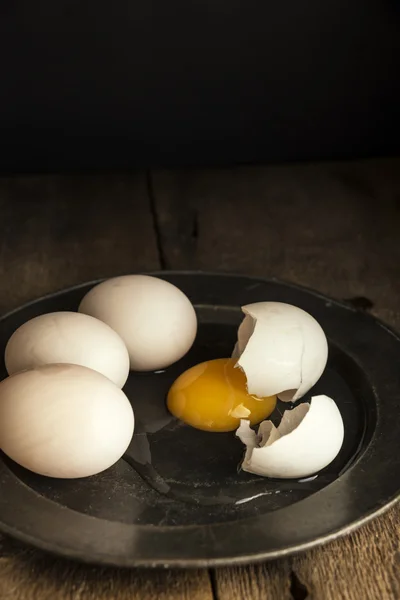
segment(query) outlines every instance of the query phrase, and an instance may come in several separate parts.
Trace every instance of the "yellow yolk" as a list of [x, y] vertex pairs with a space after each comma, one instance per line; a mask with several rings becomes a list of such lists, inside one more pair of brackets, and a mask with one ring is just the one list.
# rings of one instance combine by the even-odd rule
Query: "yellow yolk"
[[251, 425], [256, 424], [268, 417], [274, 409], [276, 404], [276, 396], [259, 399], [247, 394], [246, 377], [240, 368], [235, 368], [236, 361], [232, 359], [216, 359], [199, 364], [191, 368], [178, 377], [171, 387], [167, 397], [167, 405], [170, 412], [176, 417], [195, 428], [208, 431], [223, 432], [234, 430], [240, 425], [240, 419], [248, 419]]

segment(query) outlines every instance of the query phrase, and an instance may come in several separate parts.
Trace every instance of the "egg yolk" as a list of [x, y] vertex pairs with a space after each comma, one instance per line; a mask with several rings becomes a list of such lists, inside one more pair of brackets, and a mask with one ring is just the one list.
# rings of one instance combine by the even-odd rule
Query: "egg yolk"
[[199, 364], [189, 369], [178, 377], [171, 387], [167, 397], [167, 405], [170, 412], [176, 417], [195, 428], [208, 431], [223, 432], [235, 430], [240, 424], [240, 419], [248, 419], [251, 425], [257, 424], [271, 414], [276, 404], [276, 396], [257, 398], [248, 394], [245, 375], [240, 368], [235, 368], [236, 361], [232, 359], [216, 359]]

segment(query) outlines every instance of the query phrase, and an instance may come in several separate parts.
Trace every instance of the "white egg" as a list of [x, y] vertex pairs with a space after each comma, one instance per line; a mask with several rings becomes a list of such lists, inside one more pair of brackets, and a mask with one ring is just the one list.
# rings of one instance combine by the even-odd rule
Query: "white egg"
[[319, 323], [309, 314], [298, 307], [283, 303], [273, 302], [259, 302], [242, 307], [245, 317], [238, 330], [238, 341], [234, 350], [233, 356], [238, 359], [237, 366], [241, 368], [246, 376], [249, 394], [260, 397], [276, 395], [283, 401], [297, 400], [309, 391], [321, 376], [327, 363], [328, 349], [327, 339]]
[[0, 382], [0, 448], [13, 460], [24, 467], [39, 474], [59, 478], [74, 478], [94, 475], [110, 467], [123, 455], [131, 440], [134, 428], [134, 415], [129, 401], [121, 389], [100, 373], [82, 366], [63, 364], [45, 366], [15, 374]]
[[25, 323], [16, 330], [8, 342], [5, 352], [5, 363], [8, 374], [11, 375], [19, 371], [53, 363], [65, 363], [85, 366], [101, 373], [122, 388], [126, 381], [129, 374], [129, 355], [126, 347], [120, 336], [110, 327], [101, 321], [90, 316], [66, 311], [46, 314], [36, 317]]
[[244, 471], [271, 478], [304, 478], [315, 474], [331, 463], [340, 451], [344, 437], [344, 427], [340, 412], [335, 402], [329, 397], [322, 395], [311, 398], [311, 404], [304, 403], [289, 411], [285, 411], [280, 425], [276, 428], [271, 421], [265, 421], [260, 424], [257, 435], [249, 426], [249, 421], [242, 420], [236, 434], [247, 447], [242, 467]]
[[102, 282], [87, 293], [79, 307], [80, 312], [94, 316], [111, 326], [123, 339], [129, 351], [131, 369], [139, 371], [153, 371], [166, 368], [184, 356], [192, 346], [197, 332], [197, 318], [193, 306], [185, 294], [171, 283], [155, 277], [143, 275], [132, 275], [118, 277]]

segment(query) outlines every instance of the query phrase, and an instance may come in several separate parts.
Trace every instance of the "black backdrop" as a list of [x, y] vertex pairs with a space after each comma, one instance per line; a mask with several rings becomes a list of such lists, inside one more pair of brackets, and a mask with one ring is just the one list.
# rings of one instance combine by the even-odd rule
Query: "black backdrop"
[[2, 0], [0, 7], [1, 24], [0, 167], [4, 170], [58, 170], [66, 168], [128, 167], [155, 165], [209, 164], [356, 157], [397, 153], [399, 149], [400, 63], [400, 3], [396, 0], [180, 0], [36, 0]]

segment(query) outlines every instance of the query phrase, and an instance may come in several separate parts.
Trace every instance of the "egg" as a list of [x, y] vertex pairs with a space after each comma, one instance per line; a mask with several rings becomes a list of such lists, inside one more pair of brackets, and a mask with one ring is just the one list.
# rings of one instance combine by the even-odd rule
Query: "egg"
[[249, 393], [259, 397], [277, 395], [282, 401], [295, 401], [308, 392], [319, 379], [326, 366], [328, 354], [328, 343], [322, 327], [310, 314], [295, 306], [277, 302], [260, 302], [241, 307], [245, 316], [238, 330], [238, 340], [232, 356], [237, 359], [237, 367], [242, 369], [245, 374]]
[[236, 434], [246, 447], [245, 456], [242, 465], [243, 470], [254, 474], [272, 478], [304, 478], [315, 474], [333, 461], [342, 447], [344, 436], [344, 430], [343, 421], [339, 410], [334, 400], [324, 395], [312, 397], [311, 403], [303, 403], [291, 410], [286, 410], [280, 424], [277, 429], [271, 421], [265, 421], [260, 424], [257, 435], [250, 427], [249, 421], [243, 419]]
[[131, 369], [138, 371], [153, 371], [164, 369], [184, 356], [192, 346], [197, 332], [197, 317], [193, 306], [185, 294], [171, 283], [155, 277], [143, 275], [128, 275], [107, 280], [92, 288], [83, 299], [79, 307], [79, 312], [91, 315], [105, 322], [119, 334], [128, 348]]
[[8, 341], [5, 352], [5, 363], [8, 374], [11, 375], [19, 371], [53, 363], [67, 363], [85, 366], [101, 373], [122, 388], [126, 381], [129, 373], [129, 355], [126, 347], [120, 336], [110, 327], [101, 321], [90, 316], [73, 312], [64, 311], [45, 314], [34, 318], [25, 323], [16, 330]]
[[252, 425], [258, 423], [270, 415], [276, 406], [276, 396], [268, 397], [261, 400], [254, 398], [247, 393], [245, 376], [241, 370], [235, 368], [235, 361], [231, 359], [215, 359], [194, 366], [179, 376], [168, 392], [167, 401], [168, 408], [173, 415], [188, 424], [198, 429], [220, 432], [235, 430], [239, 426], [241, 418], [247, 418]]
[[94, 475], [110, 467], [123, 455], [131, 440], [134, 428], [134, 415], [129, 401], [121, 389], [100, 373], [82, 366], [65, 364], [53, 364], [21, 372], [7, 378], [0, 383], [0, 446], [4, 453], [17, 463], [38, 474], [59, 478], [78, 478]]

